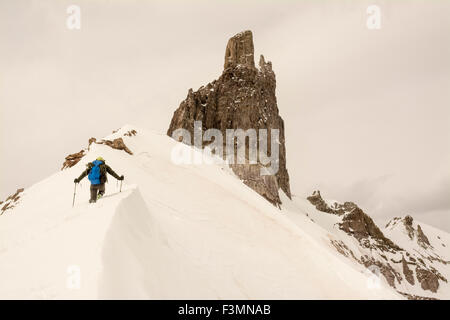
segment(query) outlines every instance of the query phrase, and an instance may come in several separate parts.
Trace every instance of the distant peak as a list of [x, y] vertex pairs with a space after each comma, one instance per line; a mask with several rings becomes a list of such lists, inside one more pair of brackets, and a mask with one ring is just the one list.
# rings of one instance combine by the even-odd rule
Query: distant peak
[[[396, 217], [390, 220], [386, 227], [391, 229], [398, 225], [399, 221], [402, 223], [408, 236], [410, 240], [414, 240], [415, 237], [417, 237], [417, 242], [421, 247], [425, 248], [432, 247], [427, 236], [425, 234], [422, 228], [418, 223], [414, 223], [414, 218], [410, 215], [406, 215], [404, 218]], [[414, 226], [417, 225], [417, 227]]]
[[[315, 206], [318, 211], [341, 216], [342, 221], [338, 224], [340, 229], [358, 240], [362, 246], [375, 248], [376, 247], [384, 251], [390, 251], [394, 252], [402, 249], [385, 236], [369, 215], [368, 215], [353, 202], [345, 202], [342, 204], [336, 202], [335, 201], [331, 207], [322, 197], [319, 190], [317, 190], [310, 196], [306, 198], [311, 204]], [[375, 243], [371, 243], [368, 239], [372, 239], [376, 241]]]
[[406, 215], [403, 220], [405, 225], [412, 226], [413, 220], [413, 219], [410, 215]]

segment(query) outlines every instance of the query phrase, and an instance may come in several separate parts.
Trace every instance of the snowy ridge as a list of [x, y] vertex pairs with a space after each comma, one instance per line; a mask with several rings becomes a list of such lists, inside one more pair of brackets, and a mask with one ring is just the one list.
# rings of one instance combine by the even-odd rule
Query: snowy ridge
[[[46, 298], [79, 299], [113, 298], [206, 299], [392, 299], [403, 298], [385, 283], [376, 288], [370, 288], [368, 274], [359, 266], [338, 254], [330, 243], [334, 229], [332, 220], [320, 225], [316, 222], [327, 217], [323, 213], [312, 222], [306, 215], [312, 207], [306, 200], [290, 201], [283, 199], [284, 209], [279, 210], [237, 179], [226, 165], [175, 165], [170, 161], [171, 150], [178, 143], [164, 135], [129, 126], [125, 126], [105, 139], [121, 138], [134, 155], [102, 145], [92, 144], [85, 157], [73, 167], [57, 173], [25, 190], [19, 203], [0, 218], [0, 298]], [[87, 203], [89, 190], [87, 179], [78, 187], [75, 208], [71, 207], [73, 191], [73, 179], [78, 176], [88, 162], [101, 155], [118, 174], [125, 174], [123, 189], [120, 194], [115, 181], [110, 176], [105, 197], [92, 206]], [[80, 287], [75, 289], [69, 285], [74, 268], [79, 271]], [[137, 130], [137, 136], [123, 136], [131, 129]]]

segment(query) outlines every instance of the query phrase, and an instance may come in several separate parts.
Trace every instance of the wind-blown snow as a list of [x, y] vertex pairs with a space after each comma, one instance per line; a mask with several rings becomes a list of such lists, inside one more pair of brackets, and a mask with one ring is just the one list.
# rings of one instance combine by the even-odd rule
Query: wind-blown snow
[[[176, 165], [171, 162], [171, 150], [178, 143], [164, 135], [126, 126], [106, 139], [113, 139], [132, 129], [137, 129], [137, 137], [123, 137], [125, 143], [133, 152], [132, 156], [104, 145], [93, 144], [85, 157], [74, 167], [57, 173], [25, 190], [17, 207], [0, 217], [0, 298], [39, 298], [85, 299], [108, 298], [209, 299], [390, 299], [399, 297], [383, 283], [380, 288], [369, 288], [367, 275], [336, 253], [324, 239], [328, 236], [327, 230], [311, 222], [300, 205], [285, 198], [283, 210], [277, 209], [235, 177], [226, 165]], [[126, 175], [121, 194], [114, 178], [110, 177], [105, 197], [93, 205], [88, 204], [89, 184], [86, 178], [77, 191], [75, 205], [72, 209], [73, 181], [84, 169], [86, 164], [101, 155], [118, 174]], [[73, 265], [80, 270], [80, 289], [69, 288], [73, 273]]]

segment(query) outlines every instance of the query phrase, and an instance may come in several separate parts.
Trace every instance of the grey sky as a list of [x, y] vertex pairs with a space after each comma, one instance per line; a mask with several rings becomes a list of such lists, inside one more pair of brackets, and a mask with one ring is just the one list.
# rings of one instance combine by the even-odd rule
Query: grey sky
[[[0, 196], [1, 200], [20, 186], [28, 186], [60, 169], [65, 155], [82, 150], [91, 136], [100, 137], [127, 123], [165, 132], [173, 112], [191, 87], [195, 89], [217, 78], [222, 70], [226, 43], [229, 37], [242, 30], [251, 29], [254, 34], [256, 57], [261, 53], [272, 62], [277, 76], [278, 105], [286, 126], [287, 162], [293, 193], [305, 197], [315, 189], [320, 189], [326, 198], [355, 201], [381, 222], [392, 216], [410, 214], [426, 222], [450, 231], [450, 171], [448, 165], [450, 158], [450, 1], [117, 1], [12, 1], [0, 0], [0, 117], [1, 125]], [[371, 31], [366, 28], [366, 7], [375, 2], [382, 10], [382, 30]], [[81, 7], [81, 31], [70, 31], [66, 28], [67, 6], [74, 3]]]

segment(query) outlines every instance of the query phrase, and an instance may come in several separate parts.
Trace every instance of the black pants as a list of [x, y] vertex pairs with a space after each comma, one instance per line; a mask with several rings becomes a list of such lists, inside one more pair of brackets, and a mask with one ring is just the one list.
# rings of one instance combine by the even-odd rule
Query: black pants
[[101, 195], [103, 196], [105, 192], [105, 184], [92, 185], [91, 183], [90, 190], [90, 202], [96, 202], [97, 198], [97, 192]]

